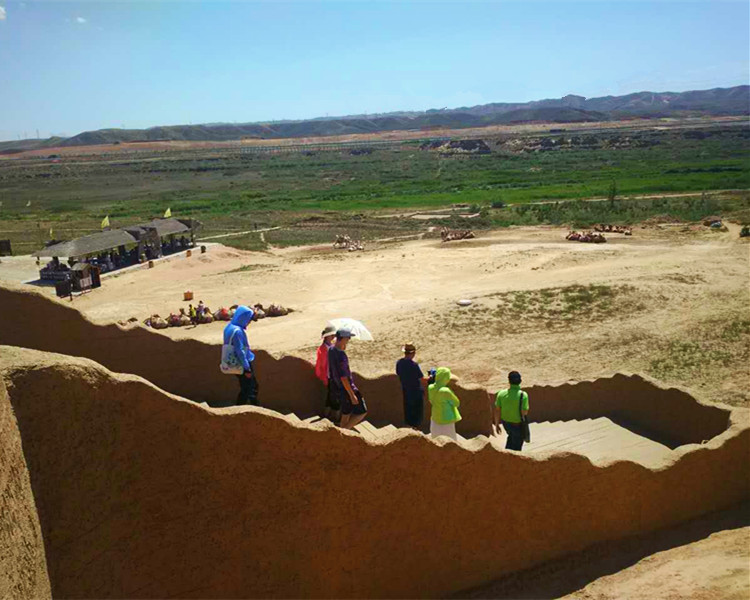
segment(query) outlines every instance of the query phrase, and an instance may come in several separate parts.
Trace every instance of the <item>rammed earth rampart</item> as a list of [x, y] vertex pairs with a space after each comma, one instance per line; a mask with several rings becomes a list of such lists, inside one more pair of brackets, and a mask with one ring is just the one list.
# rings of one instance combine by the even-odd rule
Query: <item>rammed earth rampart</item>
[[[750, 499], [750, 410], [703, 404], [683, 390], [667, 389], [641, 377], [620, 375], [589, 382], [530, 387], [537, 419], [572, 419], [604, 415], [644, 430], [675, 448], [657, 469], [613, 457], [597, 461], [572, 453], [519, 454], [502, 451], [498, 442], [483, 437], [490, 413], [484, 390], [458, 388], [464, 404], [463, 434], [479, 436], [459, 445], [403, 429], [379, 444], [326, 424], [307, 426], [272, 409], [247, 407], [209, 408], [170, 394], [137, 375], [115, 373], [88, 359], [49, 353], [89, 356], [113, 370], [142, 375], [173, 393], [217, 404], [231, 403], [237, 382], [218, 373], [218, 346], [171, 339], [145, 330], [93, 325], [68, 308], [33, 292], [0, 288], [0, 344], [35, 346], [42, 352], [0, 345], [0, 415], [4, 434], [0, 449], [14, 464], [5, 471], [21, 486], [27, 477], [34, 494], [0, 494], [2, 514], [22, 515], [32, 523], [23, 533], [27, 549], [0, 561], [0, 589], [24, 579], [43, 596], [46, 574], [33, 524], [37, 514], [52, 594], [61, 597], [214, 597], [430, 597], [447, 595], [600, 543], [666, 527]], [[259, 353], [265, 405], [306, 415], [318, 411], [321, 393], [308, 362]], [[359, 380], [371, 404], [373, 421], [400, 423], [400, 395], [393, 376]], [[0, 548], [7, 546], [12, 529], [0, 528]]]
[[[141, 327], [124, 329], [118, 325], [96, 325], [65, 304], [18, 286], [0, 287], [0, 344], [4, 344], [89, 358], [116, 372], [137, 374], [169, 392], [216, 407], [234, 405], [237, 393], [237, 381], [219, 372], [220, 345], [191, 340], [176, 340]], [[729, 410], [699, 403], [684, 390], [659, 388], [658, 397], [654, 393], [654, 384], [636, 375], [618, 374], [595, 381], [558, 385], [534, 385], [524, 387], [533, 399], [533, 419], [545, 421], [606, 417], [671, 447], [705, 441], [724, 431], [728, 424]], [[260, 349], [256, 354], [263, 406], [282, 412], [295, 412], [300, 418], [318, 414], [322, 409], [323, 389], [309, 362], [293, 357], [276, 359]], [[403, 412], [400, 386], [395, 374], [372, 378], [356, 375], [358, 386], [368, 400], [369, 420], [376, 424], [403, 425]], [[462, 401], [462, 419], [456, 430], [465, 437], [490, 434], [491, 413], [485, 390], [477, 387], [456, 385], [455, 389]]]

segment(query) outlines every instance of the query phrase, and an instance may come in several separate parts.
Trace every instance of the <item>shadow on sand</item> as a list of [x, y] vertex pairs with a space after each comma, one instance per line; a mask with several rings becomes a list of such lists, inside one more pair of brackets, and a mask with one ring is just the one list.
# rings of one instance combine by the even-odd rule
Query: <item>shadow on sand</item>
[[55, 281], [49, 281], [38, 279], [37, 280], [23, 281], [24, 285], [29, 285], [37, 287], [48, 288], [55, 288]]
[[513, 573], [492, 583], [460, 592], [449, 597], [456, 599], [511, 599], [518, 600], [559, 598], [580, 590], [595, 580], [621, 571], [656, 553], [700, 541], [717, 532], [742, 528], [750, 525], [750, 503], [743, 503], [731, 509], [710, 514], [677, 526], [660, 530], [647, 535], [630, 537], [622, 540], [597, 544], [582, 552], [548, 562], [530, 569]]

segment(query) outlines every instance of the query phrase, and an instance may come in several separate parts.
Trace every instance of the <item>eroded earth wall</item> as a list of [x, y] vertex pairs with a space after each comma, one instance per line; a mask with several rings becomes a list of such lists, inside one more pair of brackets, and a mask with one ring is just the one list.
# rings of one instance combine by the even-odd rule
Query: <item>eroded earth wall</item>
[[[169, 392], [214, 406], [227, 406], [235, 403], [238, 387], [235, 377], [221, 374], [219, 370], [220, 346], [192, 340], [177, 340], [141, 327], [123, 328], [117, 325], [96, 325], [65, 304], [35, 291], [8, 284], [0, 289], [0, 343], [89, 358], [116, 372], [137, 374]], [[698, 403], [687, 392], [676, 389], [663, 390], [639, 376], [617, 375], [595, 381], [555, 386], [526, 386], [532, 402], [532, 421], [608, 417], [672, 447], [688, 443], [699, 443], [717, 435], [727, 428], [729, 411]], [[316, 378], [311, 364], [295, 357], [276, 358], [261, 350], [257, 353], [257, 369], [262, 405], [281, 412], [293, 411], [303, 418], [320, 413], [323, 407], [323, 387]], [[368, 378], [356, 375], [357, 383], [368, 401], [370, 412], [367, 419], [378, 425], [389, 423], [403, 425], [403, 406], [400, 385], [395, 375]], [[456, 385], [455, 389], [462, 402], [461, 411], [463, 419], [456, 428], [463, 436], [490, 435], [492, 406], [484, 389]], [[429, 403], [425, 403], [425, 431], [429, 425]]]
[[435, 440], [404, 429], [386, 443], [374, 443], [326, 424], [303, 425], [270, 410], [247, 407], [212, 409], [169, 395], [138, 377], [111, 373], [91, 361], [3, 347], [6, 366], [2, 372], [19, 425], [45, 540], [53, 595], [61, 597], [431, 597], [447, 595], [600, 542], [655, 530], [748, 499], [749, 411], [732, 409], [726, 430], [702, 446], [683, 446], [657, 471], [629, 461], [595, 464], [576, 454], [536, 456], [505, 452], [480, 437], [467, 445]]
[[43, 541], [38, 517], [16, 420], [2, 379], [0, 379], [0, 598], [49, 598], [51, 594]]

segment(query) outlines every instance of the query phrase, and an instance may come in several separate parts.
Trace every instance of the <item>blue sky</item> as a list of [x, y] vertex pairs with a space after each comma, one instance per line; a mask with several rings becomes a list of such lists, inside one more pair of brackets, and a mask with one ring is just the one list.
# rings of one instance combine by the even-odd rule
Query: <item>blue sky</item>
[[107, 127], [139, 128], [182, 123], [241, 122], [463, 106], [499, 101], [528, 101], [574, 93], [589, 97], [644, 91], [681, 91], [750, 83], [750, 10], [748, 1], [570, 2], [563, 1], [407, 2], [389, 1], [221, 2], [0, 0], [0, 139], [67, 134]]

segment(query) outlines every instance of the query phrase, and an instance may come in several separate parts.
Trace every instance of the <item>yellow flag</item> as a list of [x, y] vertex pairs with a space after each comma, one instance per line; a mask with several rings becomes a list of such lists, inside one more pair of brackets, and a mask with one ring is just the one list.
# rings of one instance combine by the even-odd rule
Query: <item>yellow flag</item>
[[102, 221], [101, 224], [101, 229], [109, 228], [110, 226], [110, 222], [108, 214]]
[[171, 208], [167, 208], [164, 214], [164, 218], [170, 218], [171, 216]]
[[53, 229], [51, 228], [50, 227], [49, 234], [50, 239], [54, 238], [53, 237]]

